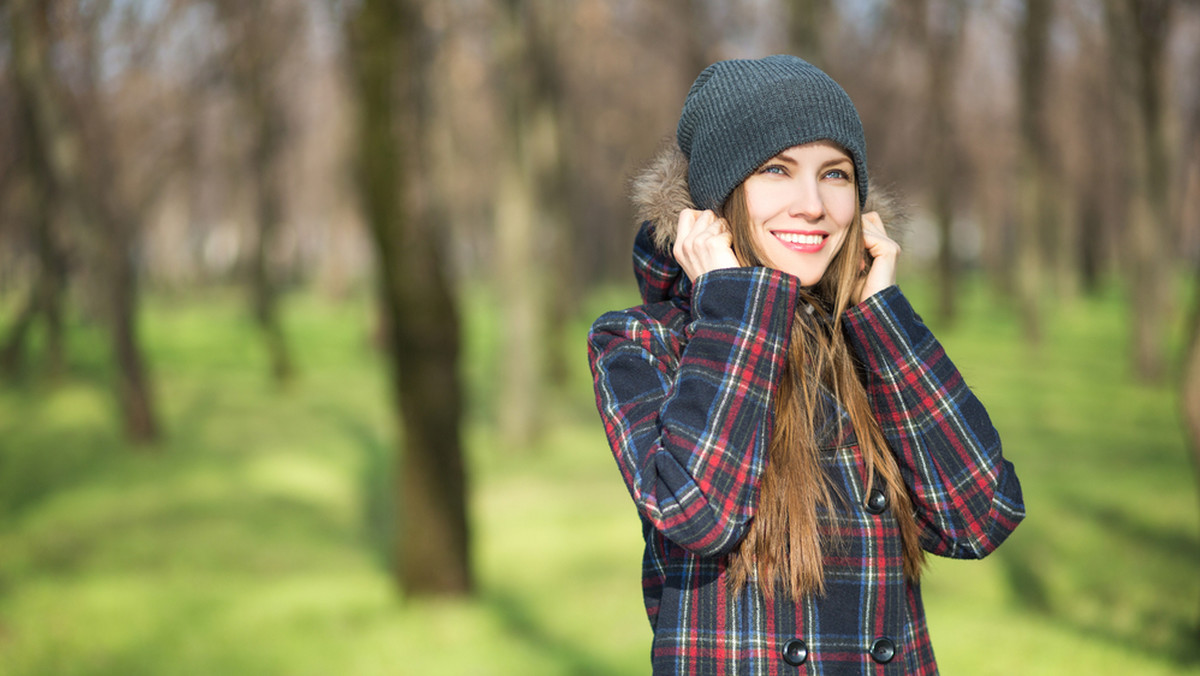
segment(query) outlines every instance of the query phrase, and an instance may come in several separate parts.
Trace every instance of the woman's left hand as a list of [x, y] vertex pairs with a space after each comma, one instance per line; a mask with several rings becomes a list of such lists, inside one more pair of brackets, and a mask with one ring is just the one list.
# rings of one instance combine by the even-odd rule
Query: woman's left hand
[[855, 303], [860, 303], [875, 294], [895, 284], [897, 279], [896, 271], [897, 261], [902, 248], [887, 235], [881, 218], [877, 212], [872, 211], [862, 214], [863, 235], [865, 251], [870, 262], [854, 297]]

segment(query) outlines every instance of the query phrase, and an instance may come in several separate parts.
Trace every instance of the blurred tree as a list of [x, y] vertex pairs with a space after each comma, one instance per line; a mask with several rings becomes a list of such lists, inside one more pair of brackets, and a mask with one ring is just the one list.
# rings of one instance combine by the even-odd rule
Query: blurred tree
[[788, 40], [792, 53], [819, 66], [824, 63], [824, 50], [823, 37], [826, 33], [827, 23], [830, 17], [831, 5], [830, 0], [789, 0], [788, 33]]
[[1058, 108], [1058, 129], [1063, 141], [1063, 153], [1070, 193], [1071, 216], [1058, 223], [1061, 242], [1058, 265], [1059, 287], [1069, 290], [1076, 285], [1085, 293], [1096, 293], [1108, 268], [1112, 238], [1124, 230], [1118, 215], [1124, 211], [1125, 192], [1118, 174], [1122, 153], [1113, 113], [1116, 106], [1102, 13], [1098, 15], [1095, 6], [1067, 3], [1064, 7], [1076, 48], [1060, 56], [1063, 97]]
[[[1187, 333], [1184, 348], [1182, 375], [1180, 382], [1183, 419], [1186, 432], [1190, 441], [1191, 457], [1197, 483], [1200, 487], [1200, 268], [1198, 268], [1193, 285], [1193, 301], [1186, 328]], [[1196, 640], [1200, 643], [1200, 622], [1198, 620]]]
[[1161, 379], [1166, 373], [1166, 335], [1173, 301], [1172, 280], [1175, 243], [1172, 236], [1171, 161], [1166, 136], [1164, 75], [1172, 5], [1171, 0], [1105, 0], [1111, 62], [1122, 106], [1117, 113], [1125, 129], [1127, 181], [1131, 193], [1125, 244], [1130, 254], [1133, 350], [1133, 362], [1139, 376], [1147, 380]]
[[26, 301], [19, 311], [0, 349], [0, 373], [13, 377], [23, 364], [27, 338], [34, 323], [40, 318], [44, 319], [46, 332], [47, 371], [51, 377], [60, 377], [65, 370], [63, 318], [67, 273], [66, 256], [55, 228], [53, 205], [57, 203], [54, 191], [54, 181], [45, 157], [37, 148], [31, 148], [28, 139], [35, 137], [35, 113], [30, 104], [31, 96], [18, 78], [14, 83], [16, 90], [15, 102], [19, 109], [20, 138], [24, 138], [21, 167], [28, 186], [27, 213], [38, 265]]
[[533, 54], [539, 115], [545, 117], [545, 137], [539, 144], [539, 173], [537, 180], [540, 197], [539, 237], [547, 242], [549, 280], [545, 311], [547, 319], [546, 344], [546, 375], [553, 386], [560, 388], [568, 386], [569, 364], [574, 354], [574, 346], [566, 339], [570, 321], [576, 314], [582, 289], [578, 277], [579, 261], [572, 240], [578, 229], [572, 206], [572, 180], [577, 164], [571, 151], [575, 131], [570, 128], [569, 99], [567, 94], [566, 65], [560, 44], [569, 34], [565, 29], [570, 4], [556, 0], [543, 3], [535, 17], [529, 47]]
[[[1190, 96], [1181, 96], [1183, 105], [1183, 127], [1177, 153], [1179, 159], [1173, 191], [1171, 223], [1177, 225], [1179, 238], [1186, 248], [1181, 248], [1185, 256], [1196, 262], [1196, 244], [1194, 238], [1200, 237], [1200, 189], [1200, 157], [1200, 84], [1193, 82]], [[1193, 52], [1191, 62], [1184, 65], [1184, 72], [1188, 77], [1200, 73], [1200, 48]], [[1191, 4], [1195, 12], [1196, 21], [1194, 30], [1200, 33], [1200, 0]]]
[[586, 159], [573, 164], [575, 234], [578, 266], [574, 273], [588, 283], [600, 278], [630, 283], [630, 254], [636, 229], [628, 196], [628, 179], [666, 142], [673, 142], [679, 109], [693, 80], [720, 52], [720, 41], [709, 13], [710, 2], [697, 0], [667, 0], [659, 2], [613, 3], [602, 0], [574, 0], [574, 19], [568, 26], [568, 46], [560, 56], [569, 63], [567, 82], [571, 99], [567, 112], [572, 115], [574, 135], [569, 151], [573, 157]]
[[279, 285], [271, 265], [271, 253], [275, 249], [283, 222], [286, 193], [283, 174], [283, 151], [289, 139], [288, 101], [284, 98], [279, 81], [281, 64], [288, 56], [289, 46], [299, 41], [299, 33], [303, 26], [298, 5], [288, 2], [265, 1], [248, 3], [231, 0], [218, 0], [216, 4], [230, 37], [228, 59], [232, 66], [230, 71], [250, 123], [248, 180], [252, 183], [257, 237], [250, 264], [251, 300], [253, 315], [267, 346], [273, 379], [281, 385], [294, 376], [294, 362], [280, 318]]
[[1018, 37], [1018, 123], [1021, 143], [1017, 171], [1018, 193], [1018, 212], [1015, 280], [1019, 313], [1026, 340], [1039, 343], [1042, 334], [1041, 315], [1046, 289], [1043, 283], [1044, 260], [1041, 244], [1044, 234], [1055, 227], [1052, 205], [1057, 182], [1052, 167], [1050, 135], [1044, 122], [1046, 86], [1050, 65], [1047, 54], [1054, 4], [1051, 0], [1027, 0], [1024, 4], [1024, 18]]
[[966, 11], [962, 0], [939, 0], [928, 6], [926, 0], [917, 4], [923, 12], [920, 16], [928, 70], [928, 107], [926, 136], [929, 142], [926, 185], [931, 195], [931, 210], [939, 235], [937, 274], [938, 301], [937, 314], [944, 324], [956, 318], [956, 305], [958, 273], [954, 227], [956, 203], [955, 197], [959, 193], [957, 177], [961, 174], [960, 152], [957, 144], [954, 104], [954, 92]]
[[[1187, 318], [1180, 382], [1183, 424], [1190, 443], [1191, 457], [1197, 485], [1200, 488], [1200, 265], [1195, 258], [1196, 251], [1191, 251], [1191, 262], [1193, 272], [1191, 308]], [[1187, 113], [1180, 148], [1181, 165], [1179, 169], [1179, 191], [1173, 211], [1172, 222], [1177, 222], [1186, 229], [1188, 212], [1188, 189], [1192, 181], [1200, 178], [1200, 88], [1195, 88], [1192, 94], [1192, 99], [1186, 103]], [[1200, 49], [1193, 53], [1193, 60], [1188, 72], [1195, 73], [1200, 65]], [[1193, 636], [1196, 643], [1200, 644], [1200, 613], [1198, 613]], [[1192, 3], [1199, 9], [1200, 3]]]
[[413, 595], [445, 595], [470, 593], [472, 586], [461, 431], [462, 401], [459, 378], [459, 306], [450, 286], [433, 197], [422, 185], [425, 129], [430, 122], [429, 93], [421, 4], [415, 0], [364, 0], [345, 21], [348, 54], [357, 94], [356, 171], [363, 212], [375, 247], [379, 299], [396, 408], [396, 427], [403, 432], [399, 450], [397, 493], [397, 580], [402, 589]]
[[[549, 289], [551, 273], [566, 278], [562, 257], [569, 256], [561, 247], [545, 247], [569, 227], [565, 161], [563, 156], [562, 91], [554, 42], [560, 3], [531, 0], [503, 0], [499, 11], [496, 64], [499, 69], [504, 112], [503, 143], [495, 206], [497, 246], [495, 272], [502, 311], [502, 352], [498, 414], [501, 440], [509, 447], [526, 447], [540, 437], [550, 339], [560, 341], [566, 309], [547, 300], [547, 293], [557, 300], [573, 301], [570, 287]], [[558, 370], [566, 371], [560, 354]], [[557, 331], [548, 328], [555, 322], [561, 325]], [[553, 306], [557, 318], [547, 316]]]
[[693, 79], [705, 68], [717, 59], [722, 58], [719, 54], [719, 32], [713, 29], [709, 14], [709, 0], [671, 0], [667, 3], [670, 19], [683, 28], [686, 37], [684, 62], [688, 71]]
[[[53, 46], [49, 22], [59, 4], [51, 1], [12, 0], [8, 7], [15, 77], [31, 111], [34, 152], [43, 155], [62, 208], [75, 233], [85, 238], [87, 255], [94, 258], [102, 276], [106, 299], [105, 313], [116, 364], [117, 396], [127, 436], [133, 441], [145, 444], [158, 438], [159, 428], [144, 358], [137, 334], [137, 284], [133, 246], [137, 210], [122, 204], [122, 188], [114, 183], [113, 130], [105, 125], [105, 112], [98, 100], [97, 57], [92, 52], [67, 87], [52, 65]], [[94, 37], [100, 14], [91, 14], [87, 28]], [[69, 90], [82, 100], [75, 109], [65, 102]], [[97, 40], [85, 44], [85, 51], [95, 51]], [[81, 110], [86, 110], [86, 124]]]

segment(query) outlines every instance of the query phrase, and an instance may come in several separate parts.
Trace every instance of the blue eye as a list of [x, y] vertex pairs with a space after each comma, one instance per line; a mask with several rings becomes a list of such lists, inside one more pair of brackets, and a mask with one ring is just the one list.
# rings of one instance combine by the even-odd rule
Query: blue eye
[[775, 164], [764, 166], [760, 171], [760, 173], [770, 173], [780, 175], [786, 175], [787, 173], [785, 168], [781, 165]]

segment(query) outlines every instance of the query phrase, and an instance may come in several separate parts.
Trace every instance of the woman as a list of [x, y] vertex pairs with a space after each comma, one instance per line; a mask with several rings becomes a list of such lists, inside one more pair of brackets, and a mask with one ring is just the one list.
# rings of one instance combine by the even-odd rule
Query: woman
[[920, 595], [919, 576], [925, 552], [960, 558], [981, 558], [1000, 544], [1025, 515], [1019, 483], [984, 409], [895, 285], [899, 247], [888, 237], [874, 205], [869, 207], [865, 144], [860, 120], [847, 94], [822, 71], [794, 56], [717, 62], [702, 72], [689, 91], [678, 125], [676, 142], [635, 181], [635, 195], [643, 220], [633, 254], [644, 305], [598, 318], [588, 339], [598, 406], [612, 450], [641, 517], [646, 542], [642, 591], [654, 635], [652, 659], [655, 674], [937, 673]]

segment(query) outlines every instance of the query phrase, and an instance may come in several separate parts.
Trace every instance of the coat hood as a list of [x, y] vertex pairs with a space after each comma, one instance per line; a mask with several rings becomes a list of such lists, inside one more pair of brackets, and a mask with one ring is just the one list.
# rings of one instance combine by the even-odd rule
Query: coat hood
[[[641, 225], [635, 241], [633, 257], [635, 272], [644, 303], [652, 303], [690, 295], [690, 283], [671, 253], [680, 212], [685, 209], [696, 209], [687, 187], [688, 161], [673, 139], [663, 143], [661, 149], [632, 179], [630, 192], [636, 218]], [[863, 212], [878, 211], [890, 235], [894, 237], [898, 227], [907, 220], [907, 214], [895, 197], [884, 190], [870, 186]]]

